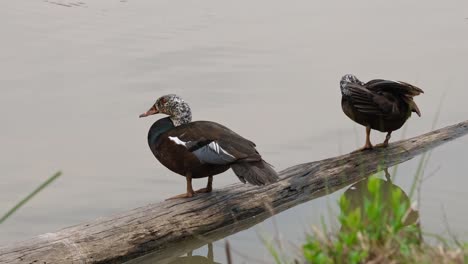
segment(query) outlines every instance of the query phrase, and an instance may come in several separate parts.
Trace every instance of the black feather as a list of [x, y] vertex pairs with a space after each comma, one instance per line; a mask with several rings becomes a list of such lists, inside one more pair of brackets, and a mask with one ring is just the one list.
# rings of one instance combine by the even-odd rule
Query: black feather
[[278, 174], [273, 169], [270, 165], [265, 162], [266, 161], [260, 160], [262, 161], [248, 162], [242, 162], [232, 163], [231, 167], [235, 173], [243, 183], [247, 182], [254, 185], [263, 185], [272, 183], [276, 182], [279, 178]]

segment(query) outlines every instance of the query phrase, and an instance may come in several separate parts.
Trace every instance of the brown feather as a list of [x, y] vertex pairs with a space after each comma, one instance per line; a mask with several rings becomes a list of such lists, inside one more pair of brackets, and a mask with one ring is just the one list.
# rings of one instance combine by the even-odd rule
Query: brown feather
[[376, 79], [365, 83], [357, 82], [351, 83], [347, 83], [345, 87], [346, 93], [342, 93], [342, 107], [345, 114], [359, 124], [384, 132], [390, 132], [399, 129], [406, 121], [413, 111], [421, 117], [421, 112], [412, 98], [424, 92], [422, 89], [407, 83], [380, 79]]

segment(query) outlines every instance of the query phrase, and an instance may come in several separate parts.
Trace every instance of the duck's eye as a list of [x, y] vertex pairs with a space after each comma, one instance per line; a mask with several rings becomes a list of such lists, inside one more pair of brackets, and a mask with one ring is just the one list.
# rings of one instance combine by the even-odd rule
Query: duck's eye
[[161, 105], [165, 105], [167, 101], [166, 100], [165, 98], [161, 98], [160, 103]]
[[156, 106], [154, 107], [160, 110], [163, 109], [167, 101], [165, 98], [161, 98], [157, 100], [154, 106]]

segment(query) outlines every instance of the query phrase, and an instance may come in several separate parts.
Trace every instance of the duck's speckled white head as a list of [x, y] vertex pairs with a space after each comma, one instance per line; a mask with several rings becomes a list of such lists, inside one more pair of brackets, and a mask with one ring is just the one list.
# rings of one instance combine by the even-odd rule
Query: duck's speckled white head
[[170, 95], [165, 95], [158, 98], [154, 105], [146, 112], [140, 115], [140, 117], [144, 117], [155, 114], [160, 113], [166, 114], [170, 116], [170, 118], [175, 126], [177, 126], [191, 122], [192, 118], [191, 110], [189, 106], [180, 96], [173, 94], [168, 94]]
[[355, 84], [363, 85], [366, 84], [362, 82], [354, 75], [350, 74], [346, 74], [341, 78], [340, 85], [341, 90], [343, 94], [347, 94], [347, 85], [352, 83]]

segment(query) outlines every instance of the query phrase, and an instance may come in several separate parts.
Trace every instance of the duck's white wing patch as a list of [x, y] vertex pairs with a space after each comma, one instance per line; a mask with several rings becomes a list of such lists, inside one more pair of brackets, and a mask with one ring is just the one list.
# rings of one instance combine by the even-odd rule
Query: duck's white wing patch
[[187, 143], [191, 142], [189, 141], [190, 142], [185, 142], [181, 140], [177, 137], [173, 137], [169, 136], [169, 139], [175, 143], [176, 144], [181, 145], [185, 147], [187, 147]]
[[200, 162], [205, 163], [220, 165], [228, 164], [236, 160], [236, 158], [225, 150], [215, 141], [213, 141], [206, 145], [192, 152], [192, 153], [196, 155]]

